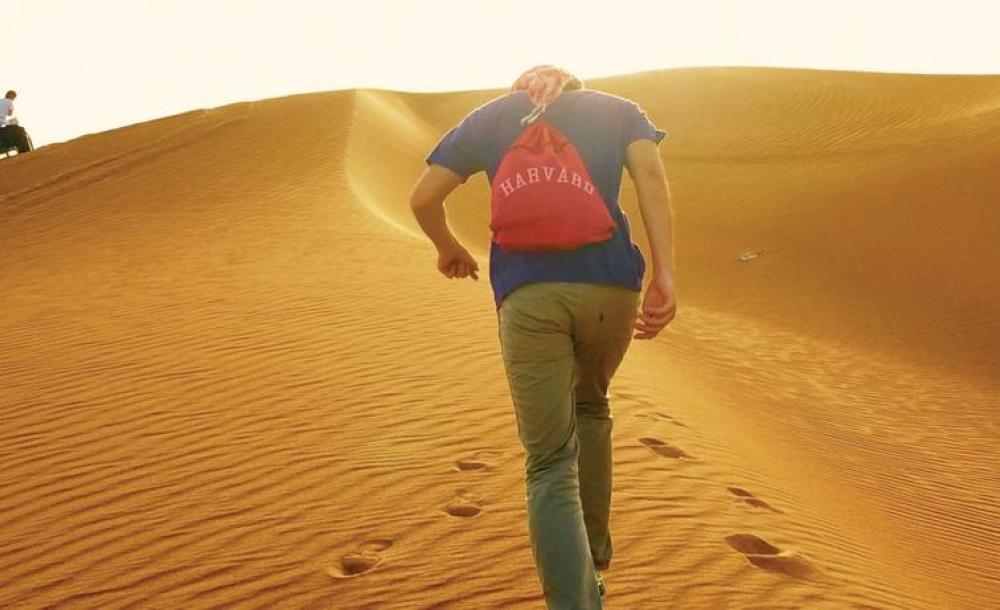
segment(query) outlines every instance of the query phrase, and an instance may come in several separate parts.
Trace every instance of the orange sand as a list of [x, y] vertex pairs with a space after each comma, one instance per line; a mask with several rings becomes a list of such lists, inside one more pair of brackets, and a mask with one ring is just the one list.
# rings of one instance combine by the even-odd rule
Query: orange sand
[[[298, 96], [200, 111], [86, 137], [0, 163], [0, 608], [541, 608], [542, 603], [526, 535], [520, 449], [498, 352], [495, 316], [487, 284], [444, 280], [408, 212], [407, 195], [424, 157], [446, 128], [497, 91], [421, 95], [365, 90]], [[680, 308], [677, 319], [656, 342], [634, 344], [612, 389], [616, 419], [615, 558], [607, 577], [610, 608], [1000, 608], [1000, 205], [1000, 77], [935, 77], [760, 69], [697, 69], [647, 73], [591, 82], [590, 86], [637, 99], [670, 135], [662, 148], [674, 194]], [[480, 174], [449, 203], [453, 226], [486, 265], [486, 181]], [[622, 200], [645, 247], [631, 183]]]

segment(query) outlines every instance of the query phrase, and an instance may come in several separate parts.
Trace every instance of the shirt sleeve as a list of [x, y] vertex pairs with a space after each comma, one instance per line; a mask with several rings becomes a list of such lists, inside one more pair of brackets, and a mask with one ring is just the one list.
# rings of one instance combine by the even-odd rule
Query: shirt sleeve
[[466, 117], [462, 122], [450, 130], [439, 142], [427, 158], [425, 163], [440, 165], [453, 171], [462, 177], [463, 182], [470, 176], [483, 169], [482, 159], [483, 133], [483, 122], [480, 113], [474, 112]]
[[648, 139], [658, 144], [665, 138], [666, 132], [659, 129], [651, 122], [646, 113], [635, 102], [630, 102], [625, 105], [624, 134], [624, 146], [627, 146], [633, 142], [640, 139]]

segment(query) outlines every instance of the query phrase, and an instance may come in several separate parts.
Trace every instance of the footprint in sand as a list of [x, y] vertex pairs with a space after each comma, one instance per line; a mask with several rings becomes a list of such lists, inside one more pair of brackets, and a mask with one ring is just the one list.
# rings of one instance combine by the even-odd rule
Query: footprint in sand
[[765, 501], [758, 498], [748, 491], [742, 488], [736, 487], [727, 487], [726, 489], [735, 497], [736, 501], [742, 504], [757, 508], [769, 510], [776, 513], [783, 514], [781, 510], [775, 508]]
[[742, 533], [737, 533], [726, 537], [725, 540], [730, 547], [744, 555], [751, 564], [764, 570], [781, 573], [800, 579], [811, 579], [817, 575], [817, 570], [806, 558], [794, 551], [784, 551], [755, 535]]
[[474, 517], [482, 513], [482, 510], [479, 499], [465, 491], [460, 489], [456, 493], [455, 497], [445, 506], [444, 511], [448, 514], [456, 517], [467, 518]]
[[350, 578], [359, 576], [370, 571], [382, 562], [383, 558], [382, 553], [392, 546], [392, 541], [386, 540], [374, 540], [363, 543], [357, 550], [341, 556], [338, 562], [326, 569], [327, 573], [334, 578]]
[[499, 456], [499, 452], [495, 451], [478, 451], [470, 457], [457, 460], [455, 463], [455, 469], [459, 471], [468, 471], [483, 470], [491, 468], [494, 464], [495, 459]]
[[635, 414], [636, 418], [649, 421], [658, 422], [664, 421], [680, 427], [687, 427], [687, 425], [664, 413], [660, 412], [653, 413], [641, 413]]
[[674, 447], [659, 439], [649, 437], [639, 438], [639, 442], [646, 446], [656, 453], [663, 456], [676, 459], [691, 459], [691, 456], [679, 448]]

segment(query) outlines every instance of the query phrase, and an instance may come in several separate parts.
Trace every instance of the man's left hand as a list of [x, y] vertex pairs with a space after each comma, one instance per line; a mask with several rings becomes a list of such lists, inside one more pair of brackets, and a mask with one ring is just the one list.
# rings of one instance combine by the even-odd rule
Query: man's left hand
[[439, 271], [446, 277], [455, 279], [460, 278], [470, 277], [474, 280], [478, 280], [478, 271], [479, 267], [477, 262], [465, 248], [456, 242], [455, 244], [439, 251], [438, 261], [437, 266]]

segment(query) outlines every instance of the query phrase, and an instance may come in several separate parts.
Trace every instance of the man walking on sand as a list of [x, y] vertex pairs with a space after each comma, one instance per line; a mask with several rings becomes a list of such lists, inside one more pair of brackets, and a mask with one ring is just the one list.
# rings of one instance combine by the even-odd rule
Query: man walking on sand
[[[556, 66], [539, 66], [524, 73], [508, 93], [472, 111], [440, 141], [427, 160], [428, 167], [413, 188], [410, 204], [416, 219], [438, 250], [438, 270], [448, 278], [478, 278], [478, 264], [448, 228], [443, 203], [447, 196], [473, 173], [486, 170], [492, 188], [490, 276], [498, 313], [499, 340], [516, 415], [518, 434], [526, 453], [525, 473], [530, 540], [539, 577], [549, 609], [602, 609], [604, 586], [599, 572], [608, 568], [613, 554], [609, 526], [612, 474], [611, 438], [612, 424], [607, 393], [609, 384], [632, 338], [653, 339], [673, 318], [676, 309], [672, 275], [672, 249], [668, 186], [657, 146], [664, 136], [633, 101], [585, 88], [580, 80]], [[635, 184], [652, 255], [652, 273], [639, 311], [645, 261], [632, 241], [628, 221], [617, 201], [624, 166]]]
[[24, 128], [20, 124], [14, 113], [13, 103], [17, 96], [15, 91], [9, 90], [0, 101], [0, 148], [0, 152], [6, 153], [10, 148], [16, 148], [19, 154], [23, 154], [33, 150], [33, 145], [29, 136]]

